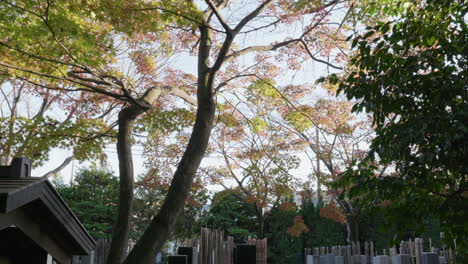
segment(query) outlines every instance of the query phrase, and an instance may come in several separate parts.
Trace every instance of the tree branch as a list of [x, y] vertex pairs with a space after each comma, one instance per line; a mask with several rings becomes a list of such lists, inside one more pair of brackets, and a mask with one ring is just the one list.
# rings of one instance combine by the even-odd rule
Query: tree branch
[[66, 158], [59, 166], [52, 170], [44, 174], [42, 177], [49, 177], [60, 172], [62, 170], [73, 160], [74, 156], [73, 155], [71, 156]]
[[259, 13], [269, 5], [272, 1], [273, 0], [266, 0], [261, 4], [253, 11], [241, 20], [238, 24], [234, 29], [234, 34], [236, 34], [240, 32], [244, 26], [257, 16], [258, 16]]
[[209, 26], [204, 24], [203, 22], [197, 21], [197, 20], [184, 15], [177, 11], [174, 11], [160, 7], [152, 7], [148, 8], [136, 9], [130, 10], [134, 12], [143, 11], [152, 11], [157, 10], [169, 13], [173, 15], [181, 17], [200, 26], [205, 26], [216, 32], [221, 33], [225, 33], [225, 32]]
[[220, 12], [215, 4], [210, 0], [205, 0], [205, 1], [212, 10], [218, 19], [228, 35], [232, 34], [232, 30], [224, 19], [220, 13]]
[[48, 58], [34, 54], [18, 48], [13, 47], [5, 43], [0, 41], [0, 45], [12, 50], [22, 53], [32, 58], [38, 59], [44, 61], [65, 65], [82, 69], [88, 72], [90, 71], [86, 68], [82, 66], [75, 64], [61, 61], [54, 59]]
[[316, 58], [312, 53], [305, 42], [306, 41], [301, 40], [300, 41], [303, 45], [305, 49], [311, 58], [315, 61], [326, 64], [326, 65], [335, 69], [342, 70], [344, 69], [341, 67], [336, 66], [326, 61]]
[[292, 40], [287, 40], [282, 42], [276, 43], [270, 45], [258, 46], [253, 46], [242, 49], [236, 52], [234, 52], [226, 56], [223, 63], [226, 63], [238, 57], [246, 54], [251, 52], [262, 51], [273, 51], [278, 49], [279, 48], [298, 42], [300, 42], [300, 39], [290, 39]]

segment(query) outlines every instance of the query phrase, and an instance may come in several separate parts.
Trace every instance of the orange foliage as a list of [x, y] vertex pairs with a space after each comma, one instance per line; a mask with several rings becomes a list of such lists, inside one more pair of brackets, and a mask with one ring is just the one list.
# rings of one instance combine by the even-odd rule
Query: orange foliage
[[293, 225], [288, 229], [287, 233], [291, 236], [295, 237], [299, 237], [304, 233], [306, 233], [310, 231], [308, 227], [306, 226], [302, 217], [303, 216], [296, 216], [294, 219]]
[[286, 202], [281, 205], [280, 204], [279, 210], [284, 211], [295, 211], [297, 207], [296, 206], [294, 203]]
[[338, 223], [342, 224], [346, 223], [346, 218], [342, 213], [340, 209], [332, 202], [325, 207], [320, 209], [320, 216], [324, 218], [329, 219]]

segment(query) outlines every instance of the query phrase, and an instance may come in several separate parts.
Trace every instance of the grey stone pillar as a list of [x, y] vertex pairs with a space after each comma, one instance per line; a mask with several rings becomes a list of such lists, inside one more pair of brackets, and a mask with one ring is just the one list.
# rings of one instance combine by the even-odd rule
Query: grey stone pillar
[[373, 264], [390, 264], [390, 261], [389, 256], [384, 255], [380, 255], [378, 256], [374, 256], [373, 259]]
[[397, 255], [392, 257], [392, 264], [412, 264], [411, 257], [410, 255]]
[[421, 255], [422, 264], [439, 264], [439, 255], [438, 257], [437, 253], [431, 252], [423, 252]]

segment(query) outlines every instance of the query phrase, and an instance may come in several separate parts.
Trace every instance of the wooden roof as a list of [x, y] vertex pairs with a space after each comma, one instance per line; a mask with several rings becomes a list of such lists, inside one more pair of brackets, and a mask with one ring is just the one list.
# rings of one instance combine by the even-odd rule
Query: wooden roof
[[19, 208], [26, 208], [30, 216], [43, 224], [53, 225], [54, 229], [61, 233], [63, 237], [67, 237], [72, 246], [71, 253], [75, 255], [88, 255], [95, 246], [96, 243], [67, 205], [51, 184], [46, 178], [34, 177], [17, 178], [0, 176], [0, 214], [7, 214]]

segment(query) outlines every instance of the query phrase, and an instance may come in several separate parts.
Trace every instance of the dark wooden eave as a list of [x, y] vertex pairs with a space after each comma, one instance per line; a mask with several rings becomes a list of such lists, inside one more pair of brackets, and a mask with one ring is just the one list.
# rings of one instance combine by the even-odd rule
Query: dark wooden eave
[[64, 236], [68, 237], [72, 240], [74, 255], [88, 255], [94, 248], [96, 243], [64, 201], [51, 184], [46, 178], [32, 177], [22, 178], [0, 177], [0, 214], [7, 214], [21, 207], [26, 208], [30, 207], [31, 215], [40, 219], [49, 219], [53, 222], [59, 224], [57, 228], [63, 230]]

